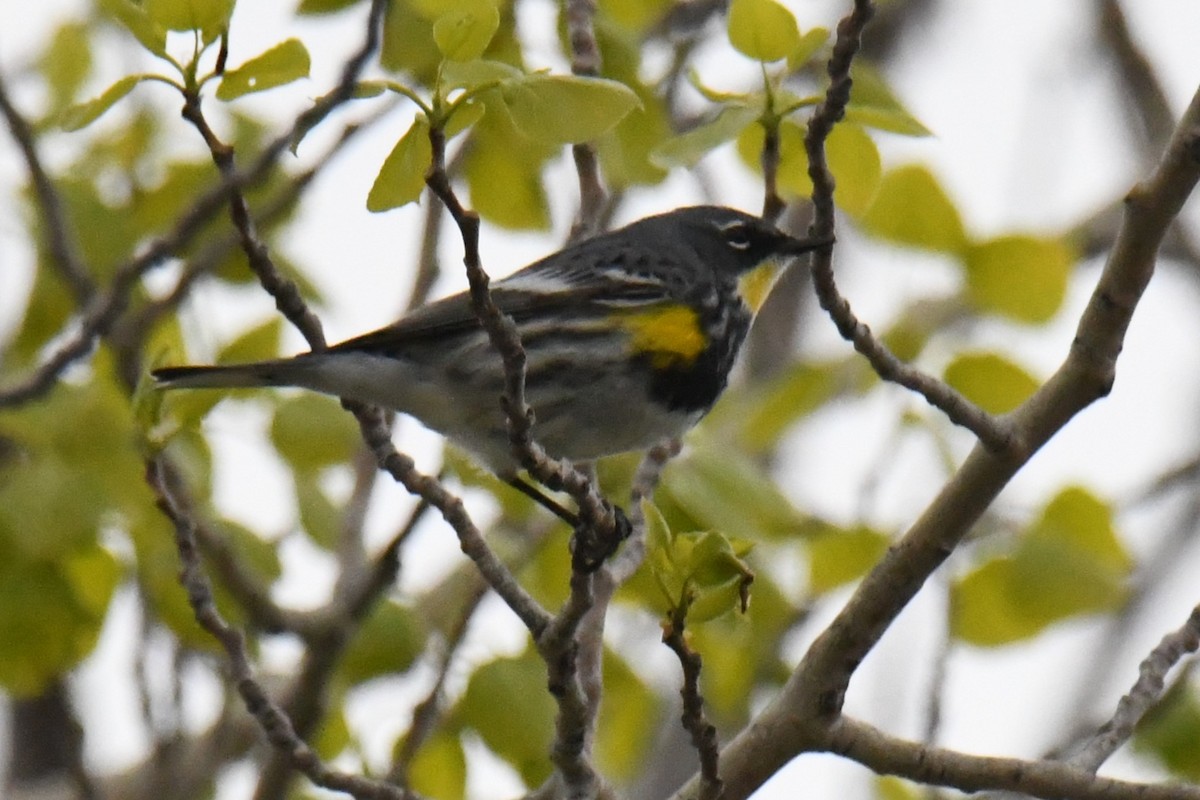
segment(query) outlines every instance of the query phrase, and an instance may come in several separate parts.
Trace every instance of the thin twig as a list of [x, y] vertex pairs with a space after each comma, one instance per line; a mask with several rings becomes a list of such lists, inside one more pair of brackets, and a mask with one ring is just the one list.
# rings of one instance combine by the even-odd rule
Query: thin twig
[[171, 231], [151, 244], [143, 253], [116, 269], [112, 282], [106, 291], [94, 295], [82, 312], [75, 332], [47, 358], [45, 362], [22, 381], [0, 392], [0, 408], [18, 405], [41, 396], [53, 386], [65, 368], [90, 352], [96, 338], [107, 332], [126, 308], [133, 290], [144, 275], [191, 242], [232, 195], [263, 180], [300, 133], [311, 129], [337, 107], [351, 98], [359, 75], [380, 41], [380, 24], [387, 0], [373, 0], [369, 14], [368, 30], [362, 46], [347, 61], [337, 86], [296, 119], [288, 130], [270, 142], [246, 170], [228, 174], [214, 187], [201, 194], [192, 206], [178, 218]]
[[684, 727], [690, 734], [693, 747], [697, 750], [700, 761], [700, 780], [697, 796], [698, 800], [718, 800], [723, 796], [724, 785], [719, 773], [719, 741], [715, 726], [708, 720], [703, 708], [703, 698], [699, 685], [702, 663], [701, 655], [690, 648], [686, 641], [685, 632], [687, 608], [682, 603], [672, 614], [664, 628], [662, 640], [677, 656], [683, 672], [683, 684], [680, 690], [683, 706], [681, 720]]
[[342, 401], [358, 419], [364, 437], [379, 461], [380, 466], [411, 493], [423, 498], [436, 508], [458, 536], [461, 549], [475, 564], [489, 585], [518, 617], [535, 638], [545, 630], [552, 618], [518, 582], [512, 572], [487, 544], [481, 532], [468, 515], [461, 499], [450, 493], [439, 481], [418, 471], [411, 458], [396, 451], [392, 445], [387, 428], [378, 422], [379, 411], [357, 403]]
[[[867, 359], [882, 379], [899, 384], [923, 396], [930, 404], [943, 411], [951, 421], [970, 430], [993, 452], [1004, 453], [1014, 445], [1009, 425], [991, 416], [947, 384], [901, 361], [857, 317], [836, 286], [832, 266], [832, 247], [814, 251], [812, 259], [813, 281], [821, 307], [830, 315], [842, 337]], [[828, 66], [830, 86], [811, 118], [805, 138], [809, 175], [813, 184], [814, 220], [812, 226], [812, 235], [832, 240], [834, 232], [834, 179], [827, 163], [825, 143], [834, 126], [844, 115], [851, 88], [850, 68], [859, 45], [861, 32], [875, 10], [869, 0], [856, 0], [853, 13], [839, 23], [837, 40]]]
[[70, 224], [60, 196], [44, 166], [37, 148], [35, 135], [29, 124], [12, 102], [4, 78], [0, 74], [0, 112], [4, 117], [25, 161], [45, 228], [45, 241], [53, 263], [71, 290], [78, 305], [82, 306], [96, 293], [96, 287], [78, 247], [78, 241]]
[[1166, 636], [1139, 665], [1138, 678], [1129, 692], [1121, 698], [1112, 716], [1080, 750], [1065, 760], [1070, 765], [1094, 772], [1122, 745], [1131, 737], [1137, 724], [1162, 698], [1166, 675], [1185, 655], [1196, 652], [1200, 645], [1200, 605], [1192, 610], [1184, 625]]
[[197, 622], [220, 643], [226, 654], [233, 682], [249, 711], [257, 720], [273, 745], [288, 756], [292, 764], [318, 786], [348, 792], [357, 798], [379, 798], [383, 800], [408, 800], [408, 794], [384, 783], [329, 769], [297, 734], [284, 710], [272, 700], [254, 676], [243, 633], [230, 625], [219, 612], [213, 599], [212, 586], [205, 574], [196, 537], [196, 527], [192, 518], [177, 502], [171, 492], [161, 458], [155, 457], [146, 463], [146, 480], [156, 498], [156, 504], [175, 527], [177, 549], [182, 563], [180, 578]]
[[[571, 241], [588, 237], [597, 233], [607, 197], [601, 178], [596, 148], [591, 142], [573, 144], [572, 151], [580, 186], [580, 208], [570, 236]], [[573, 75], [593, 77], [600, 75], [601, 58], [594, 27], [597, 0], [567, 0], [565, 11], [567, 34], [572, 56], [571, 67]]]

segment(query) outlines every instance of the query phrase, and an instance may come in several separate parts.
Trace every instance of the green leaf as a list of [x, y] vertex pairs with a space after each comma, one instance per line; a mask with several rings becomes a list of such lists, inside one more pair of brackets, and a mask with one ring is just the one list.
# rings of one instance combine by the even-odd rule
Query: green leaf
[[465, 89], [475, 89], [488, 84], [498, 85], [504, 81], [521, 80], [523, 73], [508, 63], [485, 59], [476, 59], [461, 61], [449, 61], [444, 64], [441, 73], [442, 88], [446, 90], [458, 88]]
[[735, 610], [745, 613], [749, 597], [749, 589], [755, 578], [754, 572], [740, 557], [727, 537], [719, 533], [710, 531], [701, 533], [684, 535], [694, 543], [688, 555], [687, 564], [689, 597], [686, 598], [688, 626], [707, 622]]
[[797, 47], [788, 54], [788, 72], [794, 72], [798, 71], [813, 59], [830, 38], [830, 31], [823, 27], [816, 27], [801, 35]]
[[264, 322], [248, 330], [223, 347], [217, 356], [217, 363], [226, 364], [238, 364], [274, 358], [279, 354], [282, 330], [281, 318], [273, 316]]
[[93, 61], [89, 26], [80, 22], [69, 22], [58, 27], [49, 45], [39, 59], [39, 68], [46, 81], [54, 101], [54, 107], [60, 108], [70, 103], [91, 72]]
[[190, 31], [195, 30], [203, 32], [206, 41], [210, 41], [219, 32], [226, 29], [234, 6], [234, 0], [144, 0], [143, 6], [150, 18], [169, 30], [178, 31]]
[[773, 0], [732, 0], [728, 14], [728, 30], [730, 40], [734, 47], [748, 57], [765, 62], [773, 61], [785, 58], [800, 46], [801, 40], [796, 20], [789, 10]]
[[808, 519], [798, 511], [782, 493], [773, 480], [759, 465], [728, 447], [693, 440], [693, 447], [686, 457], [673, 460], [664, 472], [661, 491], [691, 517], [696, 528], [723, 531], [736, 531], [755, 541], [796, 536], [808, 530]]
[[120, 565], [112, 554], [92, 543], [57, 561], [22, 562], [9, 558], [0, 560], [0, 639], [5, 645], [0, 651], [0, 686], [18, 696], [36, 696], [51, 682], [79, 663], [95, 646], [112, 596], [120, 576]]
[[1060, 239], [1018, 235], [1010, 235], [973, 245], [965, 251], [965, 261], [968, 296], [979, 309], [1029, 323], [1042, 323], [1050, 320], [1062, 306], [1072, 265], [1078, 259], [1075, 251]]
[[642, 33], [662, 20], [673, 5], [672, 0], [600, 0], [599, 7], [602, 13], [618, 25], [632, 32]]
[[244, 95], [278, 87], [309, 76], [310, 57], [303, 43], [293, 38], [279, 44], [224, 75], [216, 93], [219, 99], [229, 101]]
[[1138, 726], [1132, 743], [1135, 752], [1151, 754], [1177, 777], [1189, 781], [1200, 781], [1200, 701], [1197, 697], [1195, 688], [1190, 681], [1183, 681], [1174, 685], [1152, 710], [1144, 717]]
[[844, 121], [835, 126], [827, 140], [827, 156], [831, 171], [836, 181], [835, 201], [839, 207], [852, 215], [860, 216], [869, 208], [879, 189], [882, 172], [881, 158], [874, 142], [862, 127], [851, 122]]
[[599, 723], [596, 738], [596, 754], [605, 775], [618, 782], [625, 783], [637, 777], [655, 740], [662, 714], [661, 703], [657, 695], [630, 667], [620, 656], [606, 648], [603, 659], [603, 696], [613, 700], [601, 704]]
[[911, 782], [892, 776], [877, 776], [874, 781], [875, 785], [875, 797], [879, 800], [920, 800], [925, 796], [924, 792]]
[[544, 664], [534, 653], [527, 651], [518, 657], [497, 659], [478, 668], [471, 677], [457, 711], [457, 716], [468, 726], [476, 731], [491, 750], [515, 768], [528, 786], [537, 786], [551, 774], [551, 765], [547, 757], [551, 743], [556, 705], [546, 690], [547, 677]]
[[323, 549], [331, 552], [335, 550], [340, 539], [342, 516], [339, 510], [329, 498], [321, 486], [316, 471], [298, 471], [294, 474], [296, 499], [301, 527], [312, 542]]
[[850, 101], [846, 113], [845, 119], [868, 127], [908, 136], [921, 137], [932, 135], [926, 127], [910, 114], [894, 95], [880, 74], [860, 61], [856, 61], [851, 70], [852, 86]]
[[618, 191], [634, 185], [656, 185], [666, 177], [666, 170], [652, 161], [652, 154], [672, 133], [667, 110], [664, 101], [651, 91], [639, 86], [636, 90], [641, 104], [620, 121], [614, 129], [600, 138], [596, 144], [603, 174], [612, 189]]
[[65, 131], [73, 131], [81, 129], [89, 125], [125, 96], [139, 83], [154, 78], [145, 74], [128, 76], [119, 80], [103, 92], [100, 96], [89, 101], [66, 108], [59, 118], [59, 124]]
[[472, 128], [471, 145], [467, 150], [463, 167], [473, 208], [485, 219], [507, 228], [545, 230], [550, 224], [548, 201], [541, 179], [541, 170], [546, 160], [557, 148], [530, 142], [517, 132], [507, 114], [495, 105], [489, 105], [483, 118]]
[[1038, 381], [1025, 370], [998, 354], [985, 352], [959, 354], [945, 369], [944, 380], [989, 414], [1003, 414], [1015, 410], [1038, 389]]
[[352, 418], [331, 398], [311, 393], [304, 393], [284, 400], [276, 410], [270, 430], [271, 441], [284, 459], [297, 471], [313, 470], [347, 461], [356, 451], [361, 442], [357, 427]]
[[507, 82], [500, 87], [505, 105], [516, 127], [525, 136], [535, 141], [558, 144], [577, 143], [592, 140], [607, 132], [639, 104], [638, 96], [624, 84], [607, 79], [533, 73], [520, 80]]
[[755, 122], [760, 113], [755, 109], [743, 106], [724, 106], [715, 118], [684, 133], [667, 140], [650, 152], [650, 162], [666, 169], [677, 167], [692, 168], [707, 154], [721, 145], [732, 140]]
[[300, 15], [322, 15], [335, 13], [350, 7], [361, 0], [301, 0], [296, 13]]
[[1031, 540], [1044, 539], [1059, 540], [1084, 553], [1098, 564], [1117, 573], [1126, 574], [1133, 568], [1133, 560], [1121, 543], [1114, 526], [1112, 509], [1102, 500], [1082, 487], [1072, 486], [1063, 489], [1045, 508], [1041, 517], [1027, 533]]
[[128, 0], [98, 0], [103, 10], [121, 22], [148, 51], [160, 57], [166, 57], [166, 28], [156, 20], [152, 19], [142, 6]]
[[738, 440], [753, 452], [762, 452], [777, 444], [779, 438], [788, 427], [822, 406], [841, 389], [840, 365], [800, 362], [790, 367], [767, 386], [759, 388], [756, 394], [745, 402], [740, 414]]
[[372, 212], [380, 212], [399, 207], [418, 200], [425, 185], [425, 176], [432, 164], [432, 146], [429, 136], [430, 128], [428, 120], [422, 115], [418, 115], [408, 130], [399, 140], [383, 164], [367, 197], [367, 209]]
[[859, 578], [877, 563], [886, 551], [890, 543], [889, 537], [883, 533], [860, 526], [848, 529], [829, 529], [809, 539], [806, 544], [809, 558], [809, 587], [812, 592], [819, 595]]
[[238, 523], [228, 519], [221, 519], [220, 524], [220, 531], [238, 563], [262, 580], [265, 584], [270, 584], [282, 575], [282, 566], [279, 558], [276, 544], [263, 538], [254, 531]]
[[394, 73], [407, 73], [413, 81], [422, 85], [433, 85], [438, 68], [443, 62], [443, 58], [434, 40], [432, 30], [433, 19], [420, 14], [407, 2], [389, 2], [385, 13], [380, 58], [382, 68]]
[[967, 236], [957, 209], [935, 177], [924, 166], [911, 165], [892, 170], [883, 176], [875, 199], [862, 218], [862, 225], [867, 232], [891, 242], [947, 253], [961, 253], [967, 248]]
[[410, 788], [422, 797], [434, 797], [446, 800], [464, 800], [466, 796], [466, 760], [461, 739], [455, 732], [438, 727], [417, 752], [409, 768], [408, 775]]
[[437, 19], [433, 26], [433, 37], [441, 53], [450, 61], [463, 62], [479, 58], [483, 54], [499, 26], [500, 18], [499, 12], [492, 0], [460, 0], [454, 8]]
[[374, 608], [348, 646], [339, 668], [339, 677], [353, 687], [373, 678], [402, 673], [408, 670], [423, 652], [427, 641], [427, 632], [421, 616], [411, 608], [392, 601], [383, 601]]
[[977, 645], [997, 645], [1031, 637], [1057, 621], [1082, 614], [1105, 612], [1120, 606], [1126, 595], [1125, 583], [1132, 563], [1113, 531], [1111, 509], [1084, 489], [1073, 487], [1061, 492], [1022, 536], [1014, 556], [990, 560], [963, 579], [952, 590], [952, 628], [956, 636]]
[[954, 584], [951, 593], [951, 632], [957, 639], [980, 646], [997, 646], [1033, 637], [1043, 629], [1048, 622], [1027, 615], [1014, 597], [1014, 585], [1017, 581], [1016, 566], [1011, 558], [998, 558], [985, 563]]

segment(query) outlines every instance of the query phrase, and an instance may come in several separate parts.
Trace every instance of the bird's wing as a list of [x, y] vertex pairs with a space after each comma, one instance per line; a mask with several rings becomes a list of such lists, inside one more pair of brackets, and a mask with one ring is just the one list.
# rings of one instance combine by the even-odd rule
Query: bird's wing
[[[643, 305], [662, 301], [666, 297], [663, 283], [653, 275], [631, 271], [619, 260], [593, 248], [576, 246], [527, 267], [493, 284], [491, 295], [498, 308], [518, 322], [543, 315], [570, 311], [584, 315], [611, 311], [614, 307]], [[394, 351], [405, 347], [449, 338], [480, 328], [467, 292], [462, 292], [418, 308], [393, 324], [334, 345], [330, 351]]]

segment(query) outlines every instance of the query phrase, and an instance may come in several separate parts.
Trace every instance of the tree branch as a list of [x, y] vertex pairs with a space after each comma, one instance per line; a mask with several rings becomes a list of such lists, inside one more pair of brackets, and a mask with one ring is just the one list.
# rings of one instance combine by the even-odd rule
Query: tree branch
[[70, 289], [78, 305], [83, 306], [94, 296], [96, 287], [78, 247], [78, 241], [67, 218], [62, 199], [44, 166], [37, 148], [35, 134], [26, 120], [11, 101], [5, 79], [0, 74], [0, 112], [7, 122], [9, 129], [21, 152], [30, 175], [33, 190], [45, 227], [45, 242], [53, 262]]
[[[812, 255], [813, 281], [821, 307], [830, 315], [842, 337], [866, 358], [881, 378], [901, 385], [923, 396], [930, 404], [943, 411], [951, 421], [970, 430], [992, 451], [1002, 453], [1012, 445], [1012, 432], [1005, 423], [992, 417], [947, 384], [901, 361], [857, 317], [837, 288], [832, 269], [832, 248], [823, 248]], [[828, 67], [831, 82], [825, 97], [810, 120], [805, 138], [809, 175], [813, 184], [814, 218], [811, 235], [832, 240], [834, 232], [834, 180], [826, 159], [825, 143], [834, 126], [844, 115], [851, 88], [850, 68], [859, 45], [862, 30], [875, 11], [870, 0], [856, 0], [853, 13], [840, 22], [835, 46]]]
[[[1075, 339], [1060, 369], [1009, 418], [1011, 447], [996, 452], [980, 442], [926, 510], [861, 583], [839, 615], [812, 645], [777, 698], [721, 754], [727, 800], [743, 799], [794, 756], [806, 751], [831, 750], [855, 757], [873, 768], [940, 784], [953, 772], [954, 785], [973, 789], [1014, 787], [1044, 797], [1116, 797], [1115, 783], [1059, 764], [1011, 761], [1009, 770], [992, 771], [988, 761], [890, 739], [878, 758], [875, 749], [855, 747], [863, 728], [840, 717], [844, 694], [858, 665], [928, 578], [954, 549], [1017, 471], [1080, 410], [1109, 393], [1128, 323], [1155, 268], [1156, 252], [1166, 232], [1200, 178], [1200, 91], [1196, 92], [1153, 175], [1132, 189], [1126, 199], [1125, 217], [1104, 270], [1079, 323]], [[1200, 789], [1125, 785], [1123, 796], [1200, 797]], [[1064, 777], [1061, 784], [1024, 785], [1029, 775]], [[832, 207], [828, 197], [814, 197], [826, 226]], [[697, 778], [676, 796], [696, 797]]]

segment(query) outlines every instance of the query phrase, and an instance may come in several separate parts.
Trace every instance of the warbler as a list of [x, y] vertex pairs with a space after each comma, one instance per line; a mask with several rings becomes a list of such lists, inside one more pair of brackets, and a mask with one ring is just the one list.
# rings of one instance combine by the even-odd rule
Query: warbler
[[[611, 454], [647, 448], [665, 437], [680, 436], [698, 422], [722, 393], [751, 323], [787, 259], [830, 243], [793, 237], [757, 217], [726, 207], [700, 206], [677, 209], [571, 245], [491, 285], [491, 295], [498, 308], [513, 319], [527, 356], [526, 395], [536, 419], [531, 433], [550, 455], [582, 462]], [[518, 474], [500, 401], [505, 379], [503, 365], [464, 292], [423, 306], [390, 325], [319, 351], [277, 360], [219, 366], [174, 366], [153, 370], [162, 388], [219, 388], [295, 386], [378, 405], [408, 414], [467, 449], [503, 479], [513, 482]]]

